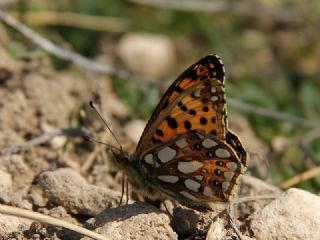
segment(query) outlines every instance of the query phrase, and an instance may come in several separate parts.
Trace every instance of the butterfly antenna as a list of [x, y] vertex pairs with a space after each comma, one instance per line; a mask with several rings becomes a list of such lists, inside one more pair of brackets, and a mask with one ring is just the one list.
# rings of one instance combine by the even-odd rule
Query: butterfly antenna
[[86, 141], [100, 144], [104, 145], [110, 148], [110, 149], [114, 149], [118, 150], [118, 148], [110, 144], [102, 142], [98, 140], [92, 138], [88, 136], [82, 136], [82, 138]]
[[115, 140], [120, 147], [121, 152], [122, 150], [122, 146], [111, 129], [110, 128], [108, 124], [105, 119], [104, 119], [100, 113], [97, 109], [95, 105], [92, 101], [89, 102], [90, 106], [95, 112], [104, 123], [107, 128], [108, 129]]

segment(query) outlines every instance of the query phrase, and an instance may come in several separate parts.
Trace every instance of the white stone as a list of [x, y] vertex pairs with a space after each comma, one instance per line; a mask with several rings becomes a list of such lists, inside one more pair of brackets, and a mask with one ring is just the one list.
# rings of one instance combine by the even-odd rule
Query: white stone
[[121, 38], [117, 47], [117, 53], [123, 62], [130, 70], [132, 72], [139, 75], [149, 76], [150, 80], [153, 80], [165, 77], [174, 69], [175, 63], [175, 49], [173, 44], [170, 39], [163, 35], [152, 34], [130, 33]]
[[281, 195], [252, 216], [251, 225], [252, 230], [256, 239], [263, 239], [267, 240], [276, 239], [315, 240], [320, 239], [320, 197], [303, 190], [293, 188], [288, 190]]

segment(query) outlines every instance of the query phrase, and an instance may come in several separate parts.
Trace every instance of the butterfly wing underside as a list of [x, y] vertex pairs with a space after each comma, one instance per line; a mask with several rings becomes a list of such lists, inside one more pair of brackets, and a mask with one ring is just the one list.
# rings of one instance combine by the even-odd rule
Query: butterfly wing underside
[[224, 66], [218, 55], [208, 55], [192, 65], [177, 78], [164, 95], [146, 126], [133, 157], [144, 179], [151, 184], [152, 188], [168, 195], [181, 202], [190, 203], [198, 203], [214, 201], [228, 201], [233, 194], [234, 187], [240, 175], [246, 167], [247, 155], [238, 137], [228, 130], [224, 81]]
[[168, 141], [174, 137], [196, 129], [212, 134], [223, 140], [225, 139], [226, 133], [226, 111], [224, 89], [224, 67], [222, 62], [217, 55], [208, 55], [192, 65], [180, 75], [177, 79], [169, 88], [161, 100], [146, 126], [136, 150], [136, 156], [141, 156], [145, 150], [156, 146], [157, 145]]
[[227, 202], [233, 194], [233, 190], [239, 176], [242, 172], [244, 168], [235, 151], [227, 144], [212, 135], [197, 131], [191, 131], [176, 138], [165, 144], [146, 152], [141, 161], [142, 166], [142, 170], [148, 177], [160, 190], [178, 201], [188, 203], [199, 203], [215, 201]]

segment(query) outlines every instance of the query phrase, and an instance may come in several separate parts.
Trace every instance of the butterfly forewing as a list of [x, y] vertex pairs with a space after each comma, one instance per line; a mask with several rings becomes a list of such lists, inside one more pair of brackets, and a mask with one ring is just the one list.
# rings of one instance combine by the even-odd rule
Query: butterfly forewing
[[191, 66], [184, 72], [180, 75], [167, 91], [153, 114], [146, 127], [138, 145], [136, 155], [141, 155], [145, 149], [149, 149], [156, 145], [167, 141], [175, 136], [183, 134], [193, 129], [197, 129], [215, 135], [224, 141], [226, 132], [226, 110], [224, 92], [224, 69], [221, 59], [215, 55], [209, 55]]
[[197, 203], [215, 201], [227, 201], [232, 194], [233, 189], [237, 179], [241, 173], [242, 165], [234, 150], [227, 144], [220, 140], [215, 136], [198, 131], [191, 131], [173, 139], [165, 144], [161, 144], [143, 155], [141, 162], [145, 176], [152, 180], [159, 189], [174, 198], [186, 203]]

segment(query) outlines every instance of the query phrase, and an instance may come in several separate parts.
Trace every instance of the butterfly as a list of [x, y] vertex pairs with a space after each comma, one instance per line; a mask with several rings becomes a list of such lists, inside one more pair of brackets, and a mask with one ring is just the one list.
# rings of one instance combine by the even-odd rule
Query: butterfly
[[223, 63], [217, 55], [211, 54], [201, 59], [189, 67], [173, 82], [161, 99], [146, 126], [134, 154], [130, 155], [121, 149], [117, 151], [113, 150], [115, 163], [126, 172], [129, 181], [134, 188], [150, 198], [163, 199], [169, 198], [188, 205], [196, 205], [214, 201], [227, 202], [234, 194], [234, 190], [239, 178], [246, 168], [247, 162], [247, 153], [238, 137], [228, 129], [224, 81], [226, 76]]

